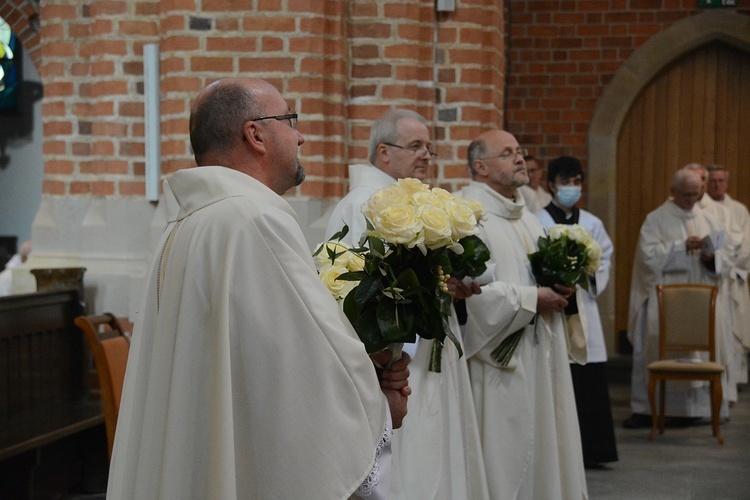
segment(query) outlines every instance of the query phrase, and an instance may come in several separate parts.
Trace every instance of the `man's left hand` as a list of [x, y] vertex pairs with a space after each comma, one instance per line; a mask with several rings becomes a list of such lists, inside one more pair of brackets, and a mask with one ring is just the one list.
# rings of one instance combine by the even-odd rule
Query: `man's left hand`
[[469, 284], [468, 284], [451, 276], [447, 281], [448, 292], [451, 296], [453, 300], [463, 300], [475, 294], [481, 294], [481, 287], [477, 282], [473, 281]]

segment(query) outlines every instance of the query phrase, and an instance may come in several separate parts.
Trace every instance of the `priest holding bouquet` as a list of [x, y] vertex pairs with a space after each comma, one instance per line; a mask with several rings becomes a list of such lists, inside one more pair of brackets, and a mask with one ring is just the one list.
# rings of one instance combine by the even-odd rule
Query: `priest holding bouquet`
[[305, 499], [388, 498], [392, 429], [401, 425], [409, 395], [407, 357], [379, 375], [349, 322], [318, 276], [294, 211], [281, 195], [305, 179], [296, 152], [305, 139], [296, 128], [297, 116], [274, 87], [263, 80], [234, 77], [212, 83], [198, 94], [190, 115], [190, 139], [198, 167], [176, 171], [165, 180], [164, 197], [168, 223], [153, 260], [131, 345], [108, 483], [108, 499]]
[[[404, 351], [409, 350], [412, 357], [409, 382], [413, 392], [409, 399], [409, 415], [402, 428], [394, 432], [391, 498], [395, 500], [480, 500], [489, 498], [465, 355], [461, 357], [462, 342], [457, 319], [451, 307], [447, 319], [452, 333], [456, 336], [457, 344], [448, 339], [440, 346], [437, 341], [418, 337], [416, 344], [405, 344]], [[415, 111], [397, 109], [385, 113], [374, 122], [370, 131], [369, 152], [370, 164], [349, 166], [350, 191], [335, 208], [329, 222], [326, 237], [331, 238], [346, 225], [349, 232], [340, 240], [352, 247], [356, 247], [368, 229], [364, 209], [373, 220], [386, 212], [375, 207], [388, 191], [388, 187], [398, 180], [424, 200], [427, 206], [433, 194], [450, 195], [442, 190], [430, 190], [419, 182], [425, 180], [432, 159], [436, 157], [427, 121]], [[454, 279], [446, 282], [446, 286], [461, 297], [478, 291], [478, 286], [471, 287]], [[437, 322], [433, 330], [443, 329], [443, 317], [436, 315], [431, 319]], [[439, 371], [434, 370], [435, 349], [440, 349]], [[414, 243], [413, 250], [417, 252], [418, 241], [412, 241], [406, 230], [405, 245]], [[398, 218], [395, 210], [390, 213], [392, 222]], [[422, 331], [427, 335], [435, 335], [439, 331]], [[430, 225], [437, 229], [439, 216]], [[383, 191], [368, 203], [379, 190]]]
[[[513, 135], [500, 129], [481, 133], [468, 147], [468, 166], [473, 180], [460, 193], [465, 197], [482, 203], [487, 214], [478, 234], [488, 245], [494, 266], [494, 281], [482, 287], [482, 293], [467, 299], [468, 318], [465, 342], [482, 443], [490, 497], [500, 499], [552, 499], [567, 500], [588, 498], [574, 395], [568, 359], [568, 346], [563, 311], [575, 290], [571, 285], [538, 286], [529, 257], [539, 250], [538, 240], [545, 233], [537, 218], [527, 210], [518, 188], [528, 183], [523, 151]], [[501, 347], [515, 337], [517, 341], [510, 351]]]

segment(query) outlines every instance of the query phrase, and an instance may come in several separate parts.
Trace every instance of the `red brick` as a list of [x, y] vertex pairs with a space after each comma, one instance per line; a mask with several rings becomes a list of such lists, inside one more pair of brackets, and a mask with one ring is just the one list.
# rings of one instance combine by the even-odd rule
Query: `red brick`
[[190, 70], [198, 72], [232, 72], [234, 67], [232, 58], [222, 57], [207, 57], [202, 56], [198, 57], [194, 57], [190, 59]]
[[100, 174], [128, 174], [128, 164], [126, 161], [116, 160], [97, 160], [95, 161], [85, 161], [81, 162], [79, 168], [81, 173]]
[[121, 35], [150, 37], [159, 35], [157, 23], [149, 21], [121, 21], [119, 24], [119, 32]]
[[52, 160], [48, 159], [45, 163], [44, 168], [46, 174], [54, 174], [71, 175], [74, 171], [74, 165], [73, 161], [67, 160]]
[[115, 184], [110, 181], [97, 181], [91, 183], [91, 191], [93, 195], [98, 196], [110, 196], [115, 194]]
[[42, 190], [43, 194], [50, 195], [62, 195], [66, 194], [65, 184], [62, 181], [44, 180]]
[[141, 196], [145, 195], [146, 190], [145, 186], [145, 182], [139, 181], [120, 181], [118, 184], [119, 189], [119, 193], [124, 196]]

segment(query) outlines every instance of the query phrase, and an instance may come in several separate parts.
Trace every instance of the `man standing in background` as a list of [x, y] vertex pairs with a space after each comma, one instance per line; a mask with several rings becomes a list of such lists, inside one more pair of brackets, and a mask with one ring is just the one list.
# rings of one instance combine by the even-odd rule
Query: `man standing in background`
[[599, 267], [594, 276], [589, 277], [588, 291], [577, 287], [575, 299], [571, 298], [565, 312], [570, 325], [574, 320], [586, 330], [586, 356], [582, 364], [571, 361], [570, 365], [582, 442], [584, 464], [586, 468], [602, 468], [604, 463], [617, 461], [618, 457], [610, 402], [606, 368], [607, 350], [598, 307], [596, 300], [603, 292], [608, 284], [613, 246], [601, 220], [589, 212], [575, 207], [581, 196], [584, 177], [582, 166], [578, 158], [562, 156], [551, 161], [548, 166], [547, 184], [553, 199], [546, 207], [535, 214], [546, 229], [556, 224], [578, 224], [588, 230], [602, 249]]
[[738, 248], [733, 267], [728, 276], [728, 281], [733, 338], [732, 347], [733, 361], [731, 368], [736, 376], [734, 380], [738, 383], [748, 383], [748, 367], [747, 358], [750, 347], [750, 294], [748, 288], [748, 271], [750, 267], [750, 213], [745, 205], [731, 197], [728, 193], [729, 172], [721, 165], [707, 165], [708, 174], [707, 193], [716, 204], [723, 207], [729, 215], [738, 238]]
[[[573, 388], [570, 373], [563, 311], [576, 288], [568, 286], [538, 287], [527, 256], [538, 249], [537, 241], [544, 233], [538, 219], [528, 211], [518, 189], [528, 182], [523, 151], [513, 135], [500, 129], [481, 133], [468, 147], [468, 164], [473, 180], [458, 194], [484, 204], [486, 217], [480, 228], [480, 236], [490, 249], [490, 262], [495, 264], [493, 281], [482, 287], [482, 293], [467, 299], [466, 347], [491, 499], [529, 499], [562, 500], [587, 498], [587, 491]], [[501, 364], [492, 353], [507, 337], [522, 331], [520, 340], [507, 365]]]

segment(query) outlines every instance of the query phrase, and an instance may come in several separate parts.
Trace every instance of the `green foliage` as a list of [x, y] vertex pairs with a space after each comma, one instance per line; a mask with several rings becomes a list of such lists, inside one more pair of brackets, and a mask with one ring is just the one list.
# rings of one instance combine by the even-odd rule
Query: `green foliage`
[[579, 284], [583, 289], [588, 290], [588, 277], [585, 271], [588, 258], [585, 245], [563, 235], [557, 239], [552, 240], [550, 236], [541, 236], [538, 240], [538, 251], [529, 255], [529, 260], [538, 285], [552, 287], [556, 284], [564, 284], [568, 285]]

